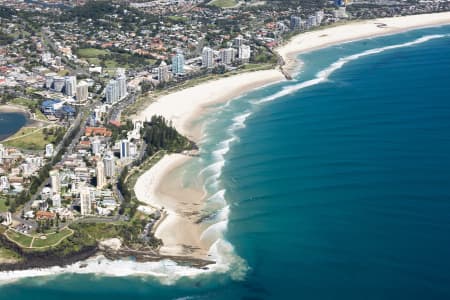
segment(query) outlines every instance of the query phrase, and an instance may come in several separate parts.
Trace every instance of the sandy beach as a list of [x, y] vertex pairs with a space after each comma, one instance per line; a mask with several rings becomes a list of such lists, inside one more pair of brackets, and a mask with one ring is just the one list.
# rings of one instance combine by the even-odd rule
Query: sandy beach
[[209, 106], [218, 103], [227, 101], [247, 92], [265, 85], [271, 83], [284, 80], [285, 78], [279, 71], [274, 69], [245, 73], [216, 80], [211, 81], [164, 96], [160, 98], [155, 102], [148, 106], [143, 112], [138, 115], [136, 119], [145, 120], [156, 114], [164, 116], [166, 119], [171, 120], [179, 132], [195, 141], [201, 140], [201, 128], [192, 124], [205, 110]]
[[162, 209], [166, 212], [165, 218], [155, 233], [156, 237], [160, 238], [164, 241], [164, 245], [160, 250], [160, 254], [172, 256], [173, 255], [190, 256], [198, 258], [206, 258], [208, 250], [210, 245], [204, 243], [199, 239], [204, 227], [196, 222], [199, 217], [198, 212], [202, 203], [203, 193], [198, 190], [183, 186], [180, 175], [175, 173], [180, 170], [179, 167], [188, 161], [191, 157], [180, 154], [171, 154], [164, 157], [153, 167], [141, 176], [136, 183], [135, 191], [137, 198], [155, 208]]
[[3, 104], [5, 105], [0, 105], [0, 112], [7, 113], [15, 113], [13, 112], [22, 113], [28, 115], [29, 113], [29, 112], [26, 108], [19, 106], [11, 104]]
[[376, 19], [352, 22], [335, 27], [331, 27], [320, 30], [312, 31], [300, 34], [294, 37], [286, 44], [278, 48], [277, 51], [284, 59], [286, 64], [285, 69], [289, 72], [294, 72], [298, 65], [296, 57], [302, 53], [334, 45], [357, 40], [385, 35], [394, 34], [414, 29], [426, 27], [450, 24], [450, 12], [418, 15]]
[[[164, 207], [169, 215], [161, 224], [155, 234], [164, 241], [164, 246], [161, 250], [162, 254], [177, 255], [190, 255], [202, 258], [207, 258], [209, 245], [202, 241], [200, 235], [205, 228], [200, 224], [196, 224], [205, 196], [202, 191], [183, 186], [180, 177], [180, 173], [184, 164], [190, 159], [182, 155], [171, 155], [165, 157], [150, 170], [143, 174], [136, 183], [135, 190], [139, 200], [157, 207]], [[196, 141], [200, 141], [202, 137], [202, 124], [195, 122], [199, 117], [208, 112], [208, 107], [216, 103], [225, 102], [249, 91], [268, 84], [286, 80], [280, 71], [275, 69], [242, 74], [208, 82], [183, 90], [162, 97], [150, 105], [137, 116], [134, 120], [145, 120], [156, 114], [161, 115], [172, 122], [179, 132]], [[355, 22], [300, 34], [277, 50], [287, 63], [284, 67], [288, 72], [293, 72], [297, 66], [296, 56], [301, 53], [337, 44], [376, 36], [392, 34], [422, 27], [450, 24], [450, 12], [437, 14], [428, 14], [404, 17], [386, 18]]]

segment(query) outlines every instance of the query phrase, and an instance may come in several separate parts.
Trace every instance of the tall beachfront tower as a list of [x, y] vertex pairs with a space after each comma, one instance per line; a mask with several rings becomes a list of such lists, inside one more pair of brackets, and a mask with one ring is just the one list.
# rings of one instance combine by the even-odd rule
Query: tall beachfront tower
[[110, 152], [108, 153], [107, 153], [103, 160], [105, 169], [105, 175], [110, 178], [114, 176], [115, 172], [115, 163], [113, 154]]
[[113, 104], [120, 100], [124, 98], [128, 95], [127, 88], [126, 77], [123, 70], [118, 73], [119, 74], [116, 79], [111, 79], [106, 87], [105, 93], [106, 99], [106, 103], [109, 104]]
[[51, 170], [49, 173], [51, 182], [52, 192], [55, 194], [59, 194], [60, 192], [60, 180], [59, 171], [57, 170]]
[[106, 93], [105, 91], [106, 97], [106, 103], [109, 104], [113, 104], [119, 100], [119, 85], [117, 81], [113, 79], [111, 79], [108, 84], [106, 88]]
[[7, 153], [5, 148], [4, 148], [3, 144], [0, 144], [0, 164], [4, 163], [3, 162], [3, 160]]
[[183, 54], [179, 51], [172, 57], [172, 73], [175, 75], [180, 75], [184, 74], [184, 67], [185, 59]]
[[122, 139], [120, 143], [120, 158], [123, 159], [128, 158], [129, 156], [129, 141], [126, 139]]
[[118, 93], [119, 101], [128, 95], [127, 89], [126, 78], [125, 74], [122, 74], [117, 77], [116, 81], [118, 85]]
[[204, 47], [202, 51], [202, 67], [207, 68], [213, 68], [214, 66], [214, 56], [213, 51], [212, 49], [208, 47]]
[[88, 90], [89, 86], [87, 82], [86, 81], [82, 81], [77, 85], [76, 94], [76, 99], [79, 101], [86, 101], [88, 98]]
[[169, 69], [165, 61], [162, 61], [159, 67], [158, 68], [158, 80], [160, 83], [169, 81], [170, 76], [169, 71]]
[[250, 46], [246, 45], [243, 45], [239, 47], [238, 52], [238, 56], [239, 60], [243, 63], [245, 63], [249, 62], [251, 55], [251, 50]]
[[81, 215], [88, 215], [92, 214], [92, 205], [95, 200], [95, 193], [93, 189], [87, 186], [84, 186], [80, 188], [80, 201]]
[[229, 65], [234, 62], [236, 55], [236, 50], [233, 48], [228, 48], [226, 49], [221, 49], [220, 52], [220, 57], [223, 64], [228, 65]]
[[62, 92], [65, 86], [65, 78], [60, 76], [57, 76], [53, 77], [53, 89], [57, 92]]
[[65, 79], [65, 85], [64, 87], [65, 95], [73, 97], [76, 95], [77, 89], [77, 81], [75, 76], [66, 76]]
[[301, 17], [293, 15], [292, 15], [290, 19], [290, 29], [293, 30], [300, 30], [301, 28]]
[[97, 189], [102, 189], [106, 184], [105, 170], [104, 163], [103, 161], [99, 161], [97, 164], [96, 170], [97, 176]]

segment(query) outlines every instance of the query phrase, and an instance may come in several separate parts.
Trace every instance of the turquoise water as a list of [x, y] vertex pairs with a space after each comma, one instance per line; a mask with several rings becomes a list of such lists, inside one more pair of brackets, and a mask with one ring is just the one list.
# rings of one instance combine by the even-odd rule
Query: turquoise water
[[0, 141], [11, 135], [15, 133], [22, 127], [26, 124], [27, 120], [26, 116], [24, 114], [18, 113], [0, 113]]
[[215, 248], [226, 249], [221, 256], [232, 265], [228, 273], [180, 279], [175, 285], [160, 284], [157, 279], [150, 277], [109, 278], [92, 275], [67, 275], [48, 278], [27, 279], [0, 287], [0, 299], [159, 299], [450, 299], [450, 154], [450, 26], [412, 31], [397, 35], [344, 44], [303, 55], [304, 67], [295, 81], [273, 85], [253, 92], [212, 111], [205, 119], [207, 134], [201, 145], [201, 159], [191, 165], [188, 174], [201, 174], [211, 195], [206, 210], [213, 213], [209, 219], [211, 226], [204, 235], [221, 238]]

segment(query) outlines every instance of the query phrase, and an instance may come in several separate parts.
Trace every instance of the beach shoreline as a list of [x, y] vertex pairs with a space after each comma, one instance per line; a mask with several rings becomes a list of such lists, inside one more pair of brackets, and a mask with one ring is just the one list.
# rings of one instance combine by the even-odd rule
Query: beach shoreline
[[7, 136], [0, 138], [0, 142], [4, 142], [6, 141], [15, 134], [24, 128], [33, 127], [40, 127], [44, 126], [46, 122], [39, 120], [34, 117], [34, 115], [27, 107], [19, 105], [13, 104], [1, 104], [0, 107], [0, 113], [16, 113], [21, 114], [25, 116], [26, 120], [25, 124], [15, 132]]
[[[182, 134], [198, 142], [202, 137], [202, 125], [198, 122], [209, 110], [212, 105], [226, 102], [257, 88], [286, 80], [280, 69], [240, 74], [205, 83], [167, 95], [163, 96], [148, 106], [135, 120], [143, 120], [148, 119], [155, 114], [161, 115], [173, 122], [174, 127]], [[450, 24], [450, 12], [445, 13], [417, 15], [401, 17], [375, 19], [341, 25], [303, 33], [293, 37], [288, 43], [275, 50], [285, 61], [283, 69], [290, 74], [294, 73], [301, 62], [296, 59], [299, 54], [343, 43], [381, 36], [395, 34], [415, 29]], [[186, 189], [179, 185], [172, 184], [171, 196], [166, 188], [177, 178], [168, 175], [175, 170], [184, 168], [191, 158], [185, 158], [181, 163], [179, 157], [170, 155], [160, 164], [157, 172], [150, 170], [146, 172], [159, 178], [152, 183], [152, 193], [142, 193], [148, 183], [145, 179], [138, 181], [135, 188], [136, 194], [140, 191], [141, 201], [162, 206], [170, 199], [172, 207], [168, 212], [168, 217], [159, 226], [156, 232], [158, 237], [162, 238], [163, 242], [168, 242], [171, 255], [184, 255], [176, 246], [177, 242], [176, 233], [180, 224], [176, 220], [183, 217], [177, 211], [175, 195], [186, 199], [186, 195], [200, 195], [199, 191], [195, 193], [187, 193]], [[195, 235], [200, 233], [198, 224], [194, 227], [185, 226], [183, 233], [190, 236], [193, 248], [201, 244], [201, 236], [195, 239]], [[193, 208], [192, 214], [198, 213], [204, 200], [204, 194], [203, 199], [189, 199], [188, 202], [198, 203], [197, 211]], [[206, 259], [205, 250], [196, 252], [196, 257]], [[183, 206], [184, 201], [179, 201], [179, 207]], [[186, 239], [178, 243], [184, 246]]]
[[301, 62], [296, 58], [301, 54], [332, 46], [356, 41], [365, 39], [397, 34], [404, 32], [423, 28], [441, 26], [450, 24], [450, 12], [442, 12], [444, 13], [426, 14], [373, 19], [369, 20], [364, 20], [347, 23], [337, 26], [320, 29], [299, 34], [290, 39], [287, 43], [277, 48], [276, 52], [284, 59], [285, 65], [283, 66], [286, 71], [291, 74], [297, 72], [297, 67]]
[[[171, 154], [165, 156], [154, 166], [139, 177], [134, 188], [138, 199], [148, 205], [159, 209], [164, 208], [166, 215], [155, 229], [155, 235], [163, 240], [160, 256], [162, 260], [176, 261], [176, 258], [211, 261], [217, 259], [209, 250], [214, 241], [204, 241], [201, 236], [207, 226], [201, 223], [202, 211], [206, 195], [202, 187], [185, 185], [180, 178], [185, 168], [194, 158], [181, 154]], [[212, 109], [214, 105], [227, 102], [254, 89], [286, 80], [280, 69], [274, 69], [240, 74], [208, 82], [163, 96], [144, 109], [134, 120], [146, 120], [156, 113], [172, 121], [175, 128], [181, 133], [199, 143], [203, 137], [203, 125], [199, 120]], [[383, 35], [388, 35], [419, 28], [450, 24], [450, 13], [403, 17], [415, 22], [408, 27], [405, 25], [368, 36], [355, 26], [374, 27], [380, 22], [394, 26], [390, 20], [402, 18], [376, 19], [303, 33], [295, 37], [288, 43], [277, 50], [286, 62], [285, 69], [294, 68], [299, 64], [296, 58], [299, 54], [342, 43]], [[99, 264], [94, 256], [87, 267], [81, 267], [79, 263], [61, 268], [60, 272], [86, 273], [90, 272], [112, 274], [105, 271], [110, 269], [110, 263], [121, 267], [109, 272], [127, 275], [140, 274], [153, 274], [149, 263], [137, 261], [125, 261], [113, 256], [100, 265], [106, 270], [99, 270]], [[352, 28], [353, 35], [347, 34], [335, 39], [330, 39], [330, 32], [348, 31]], [[192, 274], [192, 268], [186, 267], [182, 274]], [[33, 274], [33, 270], [24, 270], [23, 277]], [[224, 264], [218, 264], [209, 270], [219, 267], [226, 271]], [[46, 275], [49, 268], [35, 272]], [[306, 35], [310, 38], [309, 43], [302, 43]], [[121, 272], [122, 266], [128, 266], [127, 272]], [[422, 17], [421, 23], [412, 17]], [[157, 264], [152, 264], [158, 270], [162, 267]], [[4, 272], [0, 272], [5, 278], [10, 276]], [[193, 266], [201, 272], [201, 268]], [[425, 20], [431, 15], [432, 19]], [[163, 269], [166, 270], [166, 262]], [[169, 265], [175, 268], [179, 266]]]
[[133, 120], [148, 120], [154, 115], [162, 115], [168, 120], [172, 121], [175, 128], [182, 134], [196, 142], [200, 141], [202, 137], [201, 127], [194, 124], [212, 105], [222, 103], [237, 97], [250, 91], [271, 84], [285, 80], [283, 74], [277, 69], [273, 69], [244, 73], [209, 81], [196, 86], [165, 95], [153, 102], [139, 114]]

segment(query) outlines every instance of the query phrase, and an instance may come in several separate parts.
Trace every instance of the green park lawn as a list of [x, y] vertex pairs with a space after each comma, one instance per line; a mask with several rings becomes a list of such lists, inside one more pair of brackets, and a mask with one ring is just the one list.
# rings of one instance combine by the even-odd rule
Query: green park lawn
[[25, 247], [30, 247], [32, 241], [32, 237], [28, 236], [12, 230], [8, 230], [8, 231], [4, 233], [12, 240], [20, 246]]
[[210, 2], [209, 1], [208, 5], [216, 6], [218, 7], [225, 8], [232, 7], [236, 5], [237, 5], [238, 1], [234, 0], [214, 0]]
[[86, 58], [95, 58], [102, 55], [106, 55], [109, 54], [109, 51], [103, 49], [89, 48], [81, 48], [76, 51], [76, 52], [79, 57]]
[[[34, 241], [32, 246], [35, 248], [47, 247], [55, 245], [65, 238], [66, 238], [71, 235], [72, 235], [72, 231], [66, 228], [60, 231], [60, 232], [37, 236]], [[41, 236], [45, 236], [45, 239], [40, 238]]]
[[[57, 137], [53, 134], [45, 134], [44, 131], [45, 128], [28, 127], [24, 127], [15, 134], [4, 141], [3, 140], [3, 144], [12, 147], [29, 150], [44, 150], [46, 145], [50, 143], [54, 143]], [[53, 129], [57, 129], [56, 125]], [[48, 128], [45, 130], [49, 130]]]

